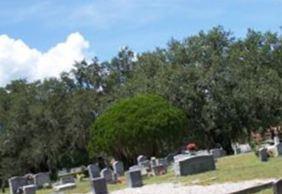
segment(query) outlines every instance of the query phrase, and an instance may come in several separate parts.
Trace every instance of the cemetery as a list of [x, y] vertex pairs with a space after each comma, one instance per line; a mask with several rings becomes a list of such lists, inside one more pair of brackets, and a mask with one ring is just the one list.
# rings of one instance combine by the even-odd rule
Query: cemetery
[[[214, 152], [222, 152], [222, 148], [216, 148], [209, 151], [205, 150], [193, 151], [194, 152], [185, 151], [181, 154], [175, 155], [173, 161], [162, 158], [151, 157], [150, 160], [144, 155], [138, 156], [136, 160], [137, 164], [125, 171], [122, 161], [116, 161], [112, 162], [112, 166], [102, 169], [99, 168], [98, 164], [91, 164], [87, 167], [79, 167], [71, 169], [67, 172], [63, 171], [60, 172], [58, 182], [52, 182], [49, 177], [49, 173], [28, 174], [22, 177], [13, 177], [9, 179], [10, 193], [15, 194], [21, 193], [28, 194], [66, 193], [105, 194], [124, 194], [138, 192], [146, 194], [153, 194], [153, 189], [157, 192], [180, 193], [192, 192], [193, 193], [209, 192], [214, 193], [246, 193], [252, 188], [259, 188], [254, 192], [249, 193], [262, 193], [269, 194], [274, 192], [276, 194], [281, 193], [280, 188], [282, 171], [281, 166], [282, 156], [272, 157], [264, 156], [267, 149], [263, 148], [263, 154], [260, 148], [259, 157], [248, 150], [244, 153], [241, 149], [237, 155], [229, 156], [218, 156], [218, 153], [214, 156]], [[88, 174], [80, 179], [75, 175], [82, 174]]]
[[[187, 0], [161, 0], [155, 1], [135, 0], [39, 1], [34, 0], [22, 1], [1, 0], [0, 27], [0, 183], [2, 194], [282, 194], [282, 53], [281, 0], [261, 1], [218, 1], [211, 2]], [[233, 16], [237, 11], [242, 11], [240, 17]], [[213, 23], [227, 25], [212, 26]]]

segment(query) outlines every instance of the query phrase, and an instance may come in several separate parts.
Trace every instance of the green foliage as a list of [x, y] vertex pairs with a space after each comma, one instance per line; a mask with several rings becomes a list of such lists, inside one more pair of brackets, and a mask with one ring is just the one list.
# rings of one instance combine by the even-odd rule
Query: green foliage
[[[176, 147], [180, 147], [182, 141], [188, 142], [193, 141], [201, 148], [211, 148], [219, 142], [231, 154], [231, 141], [249, 141], [251, 131], [258, 131], [262, 132], [270, 126], [282, 125], [282, 35], [270, 32], [265, 33], [249, 30], [245, 37], [240, 39], [233, 37], [232, 33], [219, 26], [206, 32], [202, 31], [181, 41], [172, 39], [166, 48], [158, 48], [153, 51], [136, 54], [126, 47], [110, 60], [102, 63], [96, 57], [90, 62], [82, 61], [76, 63], [70, 72], [63, 72], [60, 79], [51, 78], [42, 81], [28, 82], [24, 80], [16, 80], [0, 89], [0, 178], [5, 179], [11, 176], [33, 172], [49, 170], [53, 172], [63, 167], [72, 167], [90, 163], [87, 148], [90, 136], [94, 155], [100, 153], [99, 149], [125, 161], [132, 159], [134, 154], [148, 153], [148, 155], [162, 154]], [[151, 108], [144, 105], [166, 107], [164, 99], [172, 105], [185, 113], [188, 122], [180, 128], [180, 120], [185, 115], [169, 120], [174, 113], [174, 108], [164, 108], [160, 114], [154, 114], [159, 108]], [[187, 129], [187, 136], [177, 135], [180, 129]], [[111, 106], [116, 100], [120, 102], [114, 105], [119, 111], [111, 112]], [[89, 129], [98, 115], [102, 115], [91, 129], [91, 137]], [[107, 134], [101, 127], [94, 130], [99, 124], [107, 129]], [[144, 103], [156, 98], [158, 103]], [[106, 115], [111, 113], [115, 116], [102, 119]], [[98, 135], [105, 135], [105, 138], [94, 139]], [[130, 104], [131, 100], [138, 98], [135, 104]], [[128, 103], [131, 108], [124, 108]], [[145, 94], [156, 94], [157, 96], [147, 95]]]
[[89, 147], [91, 151], [92, 155], [99, 154], [103, 151], [120, 159], [126, 158], [129, 159], [135, 159], [139, 154], [152, 155], [160, 155], [172, 151], [180, 145], [185, 133], [186, 121], [186, 117], [183, 111], [170, 105], [166, 100], [159, 96], [153, 95], [137, 95], [137, 96], [119, 101], [108, 109], [98, 117], [91, 129], [91, 137]]

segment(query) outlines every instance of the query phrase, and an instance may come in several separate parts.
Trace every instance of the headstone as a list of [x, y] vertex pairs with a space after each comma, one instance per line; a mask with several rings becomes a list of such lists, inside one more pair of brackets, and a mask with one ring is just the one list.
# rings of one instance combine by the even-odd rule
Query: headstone
[[130, 171], [136, 170], [140, 170], [141, 172], [141, 167], [137, 165], [134, 165], [130, 167], [129, 168]]
[[62, 184], [75, 183], [75, 178], [71, 175], [65, 175], [67, 176], [62, 176], [60, 179], [60, 183]]
[[95, 178], [91, 180], [91, 183], [93, 194], [108, 194], [108, 191], [106, 182], [105, 178], [99, 177], [100, 178]]
[[107, 183], [113, 183], [113, 174], [112, 170], [108, 168], [103, 168], [105, 169], [102, 169], [101, 173], [101, 177], [105, 179]]
[[23, 186], [23, 194], [36, 194], [36, 185], [25, 185], [27, 186]]
[[280, 143], [276, 145], [278, 154], [279, 156], [282, 155], [282, 143]]
[[126, 174], [127, 182], [128, 186], [133, 188], [136, 187], [141, 187], [143, 184], [141, 173], [141, 171], [139, 170], [135, 170], [131, 171], [128, 171]]
[[192, 156], [188, 154], [177, 154], [179, 155], [175, 155], [173, 158], [174, 162], [178, 162], [180, 160], [187, 159], [185, 158], [189, 158]]
[[209, 155], [210, 154], [208, 150], [200, 150], [196, 152], [196, 155]]
[[161, 158], [159, 159], [158, 160], [158, 164], [156, 165], [162, 165], [166, 168], [167, 168], [169, 164], [168, 163], [167, 159], [165, 158]]
[[157, 166], [157, 159], [154, 157], [152, 157], [150, 161], [150, 165], [152, 169], [154, 167]]
[[221, 148], [214, 148], [216, 149], [211, 149], [210, 152], [214, 157], [216, 159], [221, 157], [225, 155], [225, 151]]
[[51, 181], [49, 176], [49, 172], [40, 172], [42, 173], [38, 173], [34, 175], [34, 184], [35, 184], [37, 188], [42, 188], [47, 185], [51, 185]]
[[265, 148], [260, 148], [259, 151], [259, 155], [260, 159], [262, 162], [266, 162], [268, 159], [267, 149]]
[[280, 142], [280, 140], [278, 136], [276, 135], [274, 138], [274, 145], [278, 145]]
[[71, 169], [70, 172], [73, 173], [78, 174], [79, 173], [83, 173], [85, 170], [85, 166], [79, 166], [81, 167], [76, 167]]
[[279, 180], [275, 182], [274, 181], [273, 188], [273, 193], [276, 194], [282, 194], [282, 179]]
[[184, 158], [179, 160], [174, 163], [174, 168], [175, 174], [179, 176], [184, 176], [199, 173], [208, 171], [213, 170], [215, 170], [215, 163], [213, 155], [203, 155], [199, 156], [192, 156], [188, 158]]
[[147, 159], [148, 158], [142, 155], [139, 155], [137, 158], [137, 162], [139, 166], [141, 164], [139, 163], [146, 161]]
[[99, 165], [94, 164], [90, 164], [90, 166], [89, 164], [87, 168], [88, 170], [89, 176], [91, 179], [95, 178], [100, 177], [100, 170], [98, 166]]
[[28, 181], [26, 177], [13, 177], [9, 179], [10, 194], [16, 194], [19, 189], [28, 184]]
[[174, 158], [174, 154], [171, 153], [169, 154], [164, 158], [166, 159], [168, 163], [172, 163], [174, 159], [172, 158]]
[[113, 169], [115, 174], [117, 174], [117, 176], [123, 176], [124, 174], [124, 166], [122, 162], [120, 161], [115, 161], [113, 164]]

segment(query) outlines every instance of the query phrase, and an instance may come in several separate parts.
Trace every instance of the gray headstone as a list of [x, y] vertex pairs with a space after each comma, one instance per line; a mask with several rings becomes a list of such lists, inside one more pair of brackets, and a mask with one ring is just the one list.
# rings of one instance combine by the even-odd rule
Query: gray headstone
[[101, 177], [105, 179], [107, 183], [113, 183], [113, 174], [112, 170], [108, 168], [103, 168], [105, 169], [102, 169], [101, 173]]
[[262, 162], [266, 162], [268, 159], [267, 149], [265, 148], [260, 148], [259, 151], [259, 155], [260, 159]]
[[148, 158], [142, 155], [140, 155], [137, 157], [137, 161], [138, 165], [142, 162], [146, 161], [147, 159]]
[[63, 184], [71, 183], [75, 183], [75, 179], [74, 176], [70, 175], [65, 175], [67, 176], [62, 176], [60, 179], [60, 183]]
[[27, 186], [23, 186], [23, 194], [36, 194], [36, 185], [25, 185]]
[[154, 157], [152, 157], [150, 161], [151, 168], [155, 167], [156, 165], [157, 167], [157, 162], [158, 162], [156, 158]]
[[191, 155], [187, 154], [177, 154], [179, 155], [175, 155], [173, 158], [174, 162], [178, 162], [180, 160], [186, 159], [191, 157]]
[[213, 155], [202, 155], [198, 156], [192, 156], [188, 158], [184, 158], [179, 160], [174, 163], [174, 168], [175, 174], [179, 176], [184, 176], [199, 173], [208, 171], [213, 170], [215, 170], [215, 163]]
[[34, 175], [34, 183], [37, 187], [38, 188], [44, 188], [42, 187], [48, 184], [49, 184], [50, 186], [51, 182], [49, 175], [49, 172], [40, 172], [42, 173], [38, 173]]
[[73, 173], [83, 173], [85, 170], [85, 166], [79, 166], [81, 167], [76, 167], [71, 169], [70, 172]]
[[99, 177], [100, 178], [95, 178], [91, 180], [91, 183], [93, 194], [108, 194], [108, 191], [106, 182], [105, 178]]
[[282, 194], [282, 179], [279, 180], [275, 182], [274, 181], [273, 188], [273, 193], [276, 194]]
[[99, 165], [94, 164], [90, 164], [90, 166], [89, 164], [87, 168], [88, 170], [89, 176], [91, 179], [95, 178], [100, 177], [100, 170], [98, 166]]
[[10, 194], [16, 194], [18, 190], [19, 189], [24, 186], [28, 184], [28, 181], [26, 177], [13, 177], [9, 179]]
[[128, 171], [126, 174], [127, 181], [128, 187], [133, 187], [131, 188], [137, 187], [141, 187], [143, 184], [141, 173], [141, 171], [139, 170], [134, 170], [132, 171]]
[[282, 155], [282, 143], [280, 143], [276, 145], [277, 149], [278, 155]]
[[210, 154], [208, 150], [200, 150], [196, 152], [196, 155], [209, 155]]
[[117, 176], [123, 176], [124, 174], [124, 166], [122, 162], [120, 161], [115, 161], [113, 164], [113, 169], [115, 174], [117, 174]]
[[129, 168], [130, 171], [137, 170], [141, 170], [141, 167], [137, 165], [134, 165], [130, 167]]
[[166, 158], [162, 158], [158, 159], [158, 164], [156, 165], [162, 165], [167, 168], [169, 164]]
[[169, 154], [164, 158], [166, 159], [168, 163], [172, 163], [173, 161], [174, 154], [171, 153]]
[[225, 151], [221, 148], [214, 148], [216, 149], [211, 149], [210, 152], [214, 157], [216, 159], [221, 157], [225, 155]]

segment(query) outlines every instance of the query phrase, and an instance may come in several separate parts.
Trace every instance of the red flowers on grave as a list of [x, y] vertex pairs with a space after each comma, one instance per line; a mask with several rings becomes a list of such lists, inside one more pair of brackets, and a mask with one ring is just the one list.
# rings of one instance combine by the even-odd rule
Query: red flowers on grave
[[195, 143], [189, 143], [186, 147], [187, 150], [191, 152], [192, 151], [196, 151], [197, 147]]

